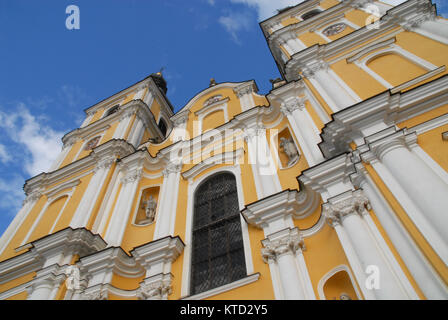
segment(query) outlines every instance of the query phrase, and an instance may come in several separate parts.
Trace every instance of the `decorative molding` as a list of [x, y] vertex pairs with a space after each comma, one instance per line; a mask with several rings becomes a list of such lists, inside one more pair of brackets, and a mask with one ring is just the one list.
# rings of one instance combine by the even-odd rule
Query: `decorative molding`
[[352, 63], [359, 59], [363, 56], [371, 52], [381, 48], [389, 46], [395, 43], [396, 42], [396, 38], [395, 36], [391, 38], [380, 42], [375, 42], [368, 45], [364, 47], [358, 52], [350, 57], [346, 58], [347, 63]]
[[371, 210], [369, 199], [366, 197], [361, 189], [355, 191], [351, 191], [344, 193], [339, 196], [328, 199], [328, 202], [322, 205], [322, 213], [325, 217], [330, 226], [334, 226], [338, 224], [341, 224], [344, 218], [352, 214], [365, 215], [369, 214], [367, 210]]
[[305, 250], [305, 245], [302, 237], [300, 233], [298, 228], [288, 228], [267, 236], [267, 238], [261, 241], [263, 246], [261, 250], [262, 258], [265, 263], [269, 264], [277, 260], [281, 256], [286, 254], [290, 254], [294, 255], [298, 252]]
[[78, 179], [73, 179], [73, 180], [63, 183], [60, 184], [50, 189], [45, 190], [42, 194], [46, 195], [48, 199], [50, 199], [57, 195], [61, 192], [67, 189], [72, 189], [80, 184], [82, 182]]
[[[347, 152], [351, 151], [349, 144], [353, 141], [359, 141], [364, 142], [365, 132], [377, 132], [384, 129], [444, 105], [448, 98], [448, 76], [442, 76], [440, 78], [424, 84], [405, 92], [399, 92], [393, 93], [387, 91], [350, 107], [333, 114], [333, 120], [326, 124], [322, 131], [321, 136], [322, 141], [319, 145], [325, 157], [330, 158], [343, 152]], [[360, 147], [360, 143], [358, 143], [358, 150]]]
[[264, 229], [268, 227], [270, 223], [280, 219], [285, 220], [289, 215], [296, 219], [304, 218], [308, 216], [317, 209], [319, 202], [319, 198], [317, 194], [310, 189], [302, 186], [300, 193], [296, 190], [286, 190], [257, 201], [246, 206], [241, 212], [248, 224]]
[[238, 163], [243, 156], [245, 151], [242, 147], [238, 149], [230, 152], [226, 152], [215, 155], [204, 160], [194, 166], [190, 169], [182, 173], [182, 178], [189, 180], [194, 178], [205, 170], [214, 166], [218, 164], [234, 164]]
[[389, 90], [393, 94], [402, 91], [408, 88], [424, 81], [437, 75], [442, 73], [446, 70], [446, 66], [441, 66], [422, 75], [404, 83]]
[[234, 92], [239, 99], [243, 97], [244, 95], [249, 94], [255, 93], [257, 92], [257, 88], [255, 82], [256, 81], [251, 80], [253, 81], [246, 82], [234, 88], [233, 89]]
[[146, 279], [140, 283], [140, 287], [137, 290], [137, 295], [140, 300], [166, 300], [172, 292], [172, 284], [173, 274], [159, 274]]

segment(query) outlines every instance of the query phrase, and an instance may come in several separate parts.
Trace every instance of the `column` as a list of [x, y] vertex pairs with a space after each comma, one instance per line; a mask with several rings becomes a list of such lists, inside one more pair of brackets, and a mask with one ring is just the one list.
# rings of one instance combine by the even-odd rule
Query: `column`
[[1, 255], [6, 248], [18, 229], [26, 218], [31, 210], [42, 195], [40, 191], [36, 190], [29, 193], [23, 202], [23, 205], [19, 212], [16, 215], [13, 220], [4, 233], [0, 239], [0, 253]]
[[[385, 254], [381, 251], [378, 243], [375, 239], [365, 220], [365, 216], [369, 215], [367, 208], [369, 204], [368, 200], [360, 189], [356, 191], [349, 191], [332, 198], [328, 202], [323, 205], [323, 213], [329, 223], [334, 227], [338, 227], [338, 236], [346, 234], [347, 238], [343, 236], [340, 240], [347, 257], [350, 257], [355, 264], [353, 268], [359, 284], [363, 293], [373, 290], [374, 292], [365, 294], [366, 299], [410, 299], [396, 275], [390, 267], [390, 263], [385, 258]], [[362, 271], [367, 272], [371, 265], [379, 270], [377, 281], [380, 286], [371, 288], [367, 287], [368, 277], [361, 275]]]
[[128, 142], [130, 143], [136, 148], [138, 147], [140, 143], [144, 133], [145, 128], [144, 125], [143, 121], [137, 112], [136, 117], [136, 118], [134, 122], [133, 127], [130, 134], [129, 133]]
[[189, 110], [185, 110], [177, 113], [170, 118], [174, 126], [172, 135], [171, 135], [173, 144], [174, 143], [183, 140], [189, 140], [190, 138], [186, 129], [187, 124], [190, 112], [192, 112]]
[[275, 193], [282, 191], [277, 173], [277, 169], [275, 164], [268, 144], [266, 138], [266, 129], [262, 127], [258, 126], [257, 127], [249, 129], [245, 131], [245, 139], [248, 147], [249, 159], [249, 163], [251, 164], [257, 191], [258, 198], [263, 198]]
[[304, 275], [306, 280], [310, 278], [303, 258], [302, 249], [304, 246], [303, 240], [297, 228], [288, 228], [272, 234], [262, 241], [263, 246], [262, 253], [263, 261], [270, 265], [275, 264], [278, 268], [283, 295], [285, 300], [302, 300], [312, 298], [307, 296], [306, 284], [300, 275]]
[[[417, 142], [417, 133], [413, 133], [407, 134], [405, 129], [369, 144], [371, 152], [362, 154], [363, 159], [370, 161], [375, 158], [385, 167], [388, 172], [398, 184], [398, 187], [406, 193], [406, 200], [400, 196], [397, 197], [409, 216], [414, 222], [441, 257], [446, 263], [448, 260], [448, 232], [448, 216], [445, 212], [445, 208], [448, 208], [448, 185], [419, 157], [410, 150], [411, 146]], [[385, 182], [389, 179], [381, 177]], [[396, 185], [391, 187], [396, 189]]]
[[330, 71], [327, 63], [323, 61], [317, 61], [303, 69], [303, 75], [310, 80], [310, 81], [322, 97], [334, 112], [336, 112], [356, 103], [359, 99], [353, 97], [353, 93], [346, 90], [350, 90], [346, 85], [342, 85], [342, 80], [336, 79], [337, 75]]
[[124, 111], [119, 120], [119, 123], [116, 129], [112, 138], [115, 139], [124, 139], [124, 136], [129, 125], [131, 121], [132, 117], [135, 113], [135, 109]]
[[351, 175], [351, 178], [355, 185], [363, 189], [364, 193], [368, 197], [372, 207], [379, 221], [408, 269], [427, 299], [446, 299], [448, 295], [448, 291], [442, 281], [431, 267], [424, 256], [405, 229], [378, 189], [362, 164], [358, 163], [356, 166], [357, 173]]
[[86, 227], [89, 220], [91, 216], [92, 211], [98, 198], [100, 192], [104, 184], [104, 182], [108, 174], [110, 168], [115, 161], [115, 157], [110, 157], [100, 160], [94, 169], [94, 173], [84, 194], [80, 203], [77, 208], [70, 224], [71, 227], [75, 229], [76, 228]]
[[305, 107], [304, 99], [294, 98], [289, 100], [282, 105], [281, 110], [287, 117], [290, 124], [298, 140], [302, 150], [310, 167], [316, 165], [324, 160], [322, 153], [317, 145], [321, 140], [317, 132], [317, 128], [315, 127]]
[[142, 175], [142, 168], [135, 167], [133, 168], [127, 169], [121, 181], [122, 187], [113, 211], [110, 223], [105, 236], [105, 240], [109, 246], [120, 246], [128, 220], [132, 205], [140, 179]]
[[174, 224], [176, 215], [178, 194], [179, 190], [180, 172], [182, 168], [182, 164], [176, 163], [169, 163], [163, 171], [164, 179], [160, 194], [160, 198], [159, 203], [160, 207], [155, 228], [154, 239], [159, 239], [174, 233]]
[[59, 272], [59, 265], [53, 265], [37, 272], [36, 277], [32, 282], [31, 286], [27, 288], [28, 294], [27, 300], [50, 300], [54, 299], [56, 293], [62, 283], [65, 279], [65, 276]]

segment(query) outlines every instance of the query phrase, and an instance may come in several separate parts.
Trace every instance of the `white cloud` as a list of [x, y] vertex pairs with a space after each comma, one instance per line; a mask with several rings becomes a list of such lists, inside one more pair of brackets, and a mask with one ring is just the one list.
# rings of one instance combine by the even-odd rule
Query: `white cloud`
[[213, 6], [215, 5], [215, 0], [207, 0], [208, 3]]
[[239, 3], [248, 5], [248, 6], [256, 9], [258, 16], [259, 20], [263, 20], [268, 18], [278, 13], [277, 10], [282, 9], [289, 6], [294, 6], [304, 1], [292, 0], [274, 0], [276, 1], [270, 0], [229, 0], [233, 3]]
[[6, 180], [4, 179], [0, 179], [0, 208], [4, 212], [8, 212], [13, 217], [20, 209], [22, 205], [22, 201], [24, 200], [25, 196], [22, 188], [24, 183], [23, 177], [19, 176], [15, 176], [11, 179]]
[[0, 163], [1, 161], [4, 165], [5, 164], [13, 159], [12, 158], [10, 154], [8, 152], [6, 147], [2, 144], [0, 144]]
[[20, 147], [24, 149], [23, 158], [17, 158], [17, 161], [23, 162], [23, 169], [32, 176], [34, 176], [44, 171], [47, 171], [60, 152], [62, 145], [61, 138], [64, 133], [54, 131], [52, 128], [42, 123], [42, 121], [33, 116], [22, 102], [16, 111], [11, 113], [0, 112], [0, 128], [3, 128], [7, 135], [11, 140], [11, 142], [16, 144]]
[[248, 31], [252, 27], [252, 23], [250, 14], [238, 13], [232, 13], [226, 16], [221, 16], [218, 20], [220, 24], [224, 26], [227, 31], [231, 35], [233, 40], [238, 44], [241, 44], [241, 41], [239, 40], [238, 33], [240, 31]]

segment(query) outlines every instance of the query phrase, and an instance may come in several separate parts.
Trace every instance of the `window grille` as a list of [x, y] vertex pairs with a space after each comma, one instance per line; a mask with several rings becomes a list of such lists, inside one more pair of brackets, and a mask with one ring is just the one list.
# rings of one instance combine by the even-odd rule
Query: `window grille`
[[221, 173], [210, 178], [198, 188], [195, 194], [194, 201], [193, 235], [192, 250], [192, 261], [191, 294], [196, 294], [233, 282], [246, 276], [246, 269], [242, 233], [239, 212], [238, 198], [235, 177], [229, 173]]

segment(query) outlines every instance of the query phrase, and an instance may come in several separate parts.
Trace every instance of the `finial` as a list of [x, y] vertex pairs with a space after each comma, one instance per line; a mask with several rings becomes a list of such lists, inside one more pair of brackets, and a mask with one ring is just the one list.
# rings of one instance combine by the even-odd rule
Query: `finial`
[[159, 72], [155, 73], [158, 75], [162, 76], [162, 71], [167, 68], [164, 66], [160, 68]]
[[216, 84], [216, 82], [214, 78], [211, 78], [210, 81], [210, 87], [217, 85]]

